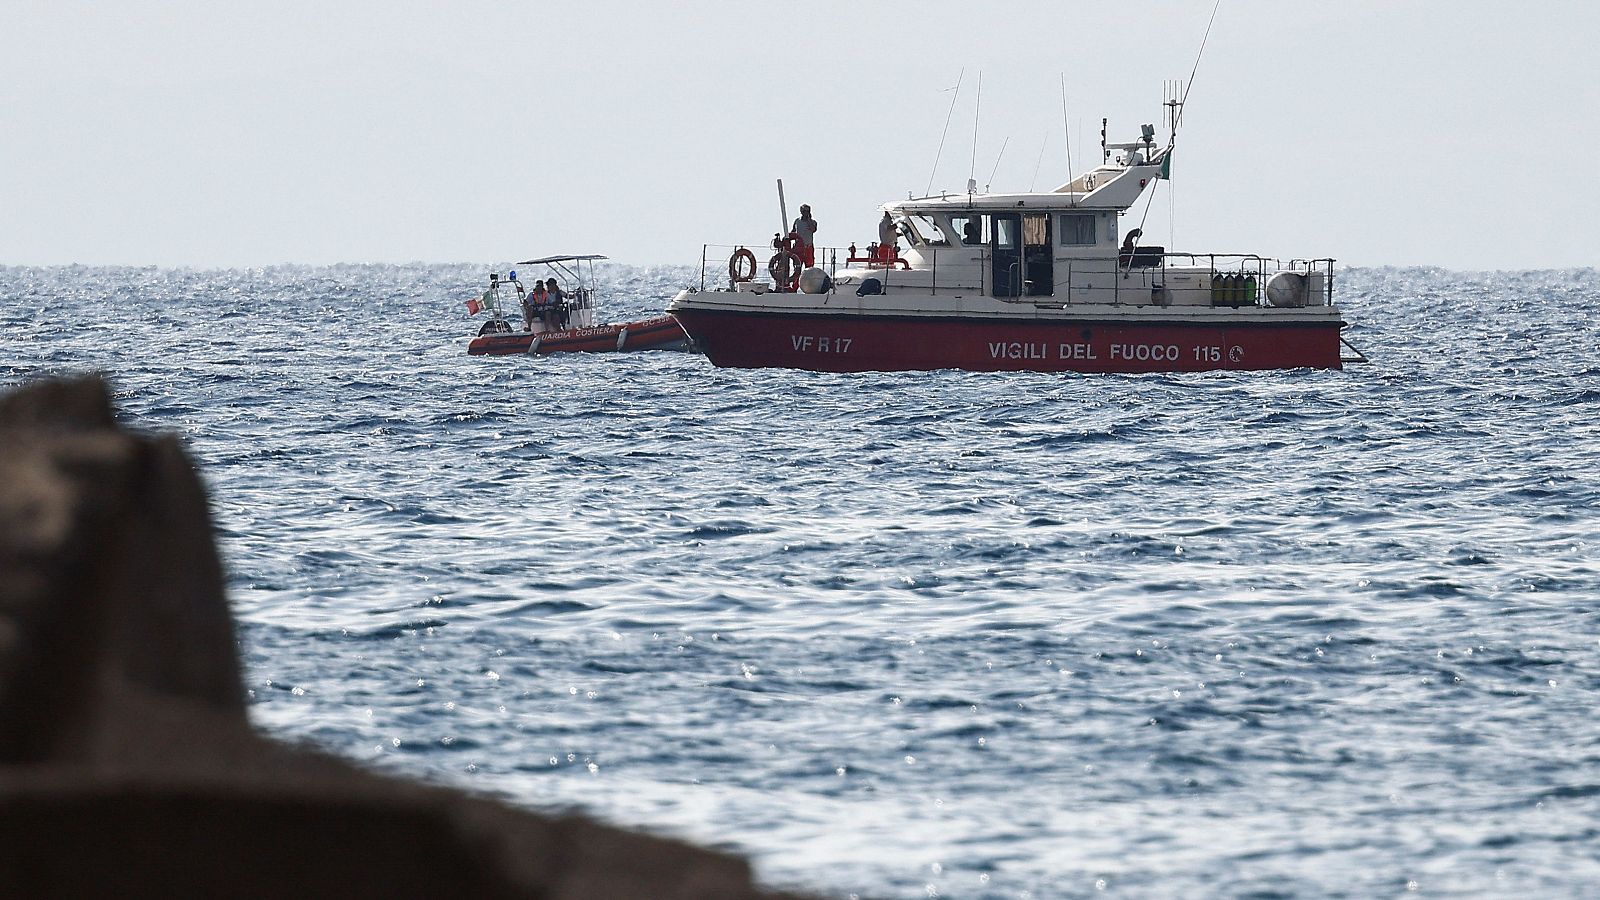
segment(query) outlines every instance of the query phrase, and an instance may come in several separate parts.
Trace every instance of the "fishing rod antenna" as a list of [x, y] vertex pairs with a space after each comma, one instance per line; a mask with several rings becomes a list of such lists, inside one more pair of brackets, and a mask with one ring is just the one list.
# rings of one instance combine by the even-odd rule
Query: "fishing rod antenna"
[[933, 166], [924, 196], [931, 196], [931, 189], [937, 170], [953, 112], [960, 93], [961, 84], [964, 77], [964, 67], [958, 74], [958, 81], [954, 87], [946, 90], [954, 92], [941, 137]]
[[1174, 112], [1175, 118], [1172, 128], [1172, 140], [1174, 143], [1178, 124], [1180, 124], [1188, 93], [1191, 88], [1209, 38], [1210, 33], [1222, 0], [1216, 0], [1199, 48], [1195, 62], [1188, 80], [1178, 97]]

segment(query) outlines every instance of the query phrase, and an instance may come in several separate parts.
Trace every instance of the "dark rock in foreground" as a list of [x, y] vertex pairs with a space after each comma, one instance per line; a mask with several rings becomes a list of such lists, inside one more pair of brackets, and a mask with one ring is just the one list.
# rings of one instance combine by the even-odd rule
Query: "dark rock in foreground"
[[545, 817], [478, 797], [370, 773], [332, 757], [262, 738], [248, 724], [232, 625], [202, 484], [175, 438], [136, 435], [117, 426], [103, 382], [87, 379], [34, 383], [0, 399], [0, 896], [718, 898], [776, 897], [754, 889], [745, 861], [670, 840], [630, 833], [576, 817]]

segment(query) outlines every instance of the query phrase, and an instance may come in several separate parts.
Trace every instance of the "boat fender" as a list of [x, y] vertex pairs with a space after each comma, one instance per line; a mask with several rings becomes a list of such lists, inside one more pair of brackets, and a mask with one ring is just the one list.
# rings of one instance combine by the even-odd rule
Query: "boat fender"
[[744, 283], [752, 281], [757, 271], [757, 260], [753, 252], [741, 246], [729, 259], [728, 270], [730, 281], [736, 283]]
[[1275, 274], [1267, 282], [1265, 292], [1269, 304], [1274, 307], [1301, 307], [1306, 305], [1308, 292], [1305, 275], [1297, 272], [1283, 271]]
[[856, 291], [856, 296], [861, 297], [872, 295], [881, 295], [883, 292], [882, 282], [877, 278], [868, 277], [863, 279]]
[[541, 342], [541, 336], [536, 335], [532, 340], [527, 351], [527, 354], [532, 355], [536, 355]]
[[619, 332], [616, 347], [616, 351], [622, 351], [624, 347], [628, 334], [628, 329], [624, 326]]
[[800, 273], [798, 284], [800, 292], [808, 294], [821, 294], [828, 293], [832, 288], [832, 281], [824, 270], [819, 267], [807, 267]]

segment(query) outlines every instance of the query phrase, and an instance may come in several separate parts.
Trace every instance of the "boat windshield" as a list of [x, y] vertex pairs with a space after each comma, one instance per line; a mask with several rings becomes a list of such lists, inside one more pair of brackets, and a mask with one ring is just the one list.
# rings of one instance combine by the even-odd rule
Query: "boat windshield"
[[987, 239], [984, 217], [974, 213], [951, 216], [952, 226], [961, 237], [961, 243], [970, 246], [983, 245]]
[[920, 244], [930, 246], [949, 246], [950, 242], [948, 237], [936, 219], [927, 215], [911, 215], [901, 219], [909, 225], [913, 234]]

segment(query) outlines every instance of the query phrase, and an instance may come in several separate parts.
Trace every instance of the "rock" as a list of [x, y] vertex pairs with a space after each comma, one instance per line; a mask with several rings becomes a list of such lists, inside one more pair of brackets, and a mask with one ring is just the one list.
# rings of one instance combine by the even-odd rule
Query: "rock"
[[467, 794], [371, 773], [314, 750], [281, 744], [255, 733], [248, 723], [233, 629], [203, 485], [175, 438], [143, 436], [117, 427], [106, 386], [97, 377], [33, 383], [0, 399], [0, 897], [261, 897], [752, 898], [780, 896], [756, 889], [744, 860], [679, 842], [610, 828], [576, 816], [547, 817]]

